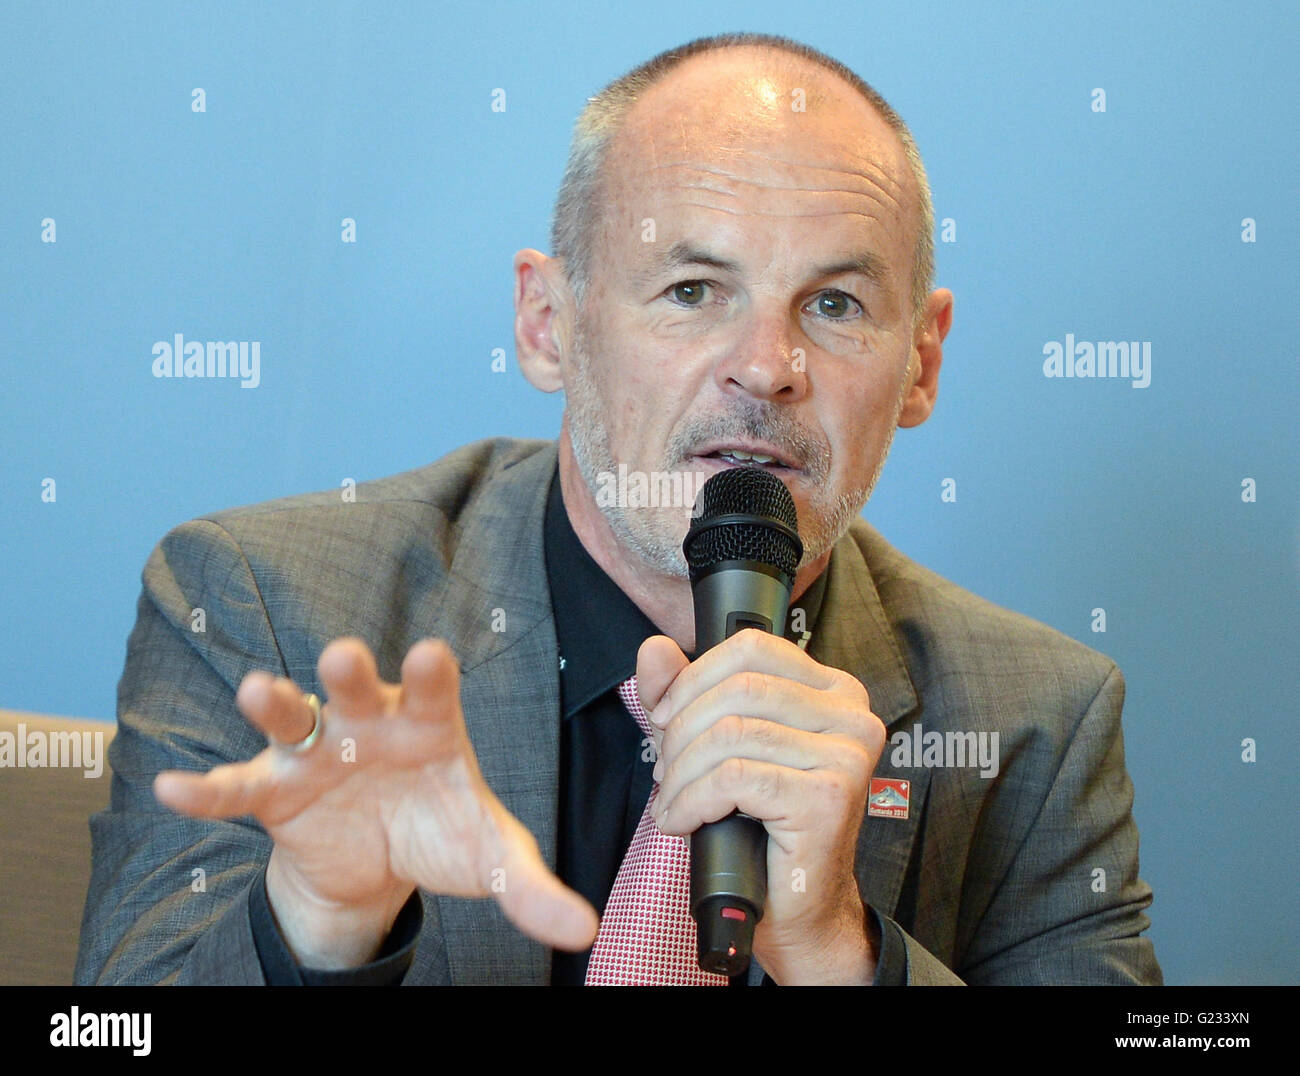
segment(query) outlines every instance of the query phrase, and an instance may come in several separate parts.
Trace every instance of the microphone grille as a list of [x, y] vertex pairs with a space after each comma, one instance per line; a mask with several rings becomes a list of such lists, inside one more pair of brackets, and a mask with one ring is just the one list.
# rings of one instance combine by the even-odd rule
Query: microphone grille
[[793, 578], [803, 550], [797, 534], [797, 513], [789, 490], [776, 476], [758, 467], [735, 467], [715, 474], [704, 485], [700, 493], [696, 514], [683, 544], [683, 551], [692, 576], [723, 561], [756, 561], [767, 564]]
[[714, 475], [701, 487], [700, 502], [696, 514], [702, 521], [722, 515], [741, 513], [775, 519], [793, 530], [797, 530], [797, 516], [794, 502], [785, 484], [768, 471], [753, 466], [732, 467]]

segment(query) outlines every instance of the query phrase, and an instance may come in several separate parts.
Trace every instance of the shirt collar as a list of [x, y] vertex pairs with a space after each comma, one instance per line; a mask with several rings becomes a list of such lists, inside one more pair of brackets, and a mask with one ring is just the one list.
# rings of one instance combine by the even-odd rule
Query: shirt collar
[[[552, 478], [545, 511], [544, 529], [545, 557], [560, 660], [561, 711], [565, 720], [635, 673], [637, 651], [647, 637], [662, 633], [590, 556], [573, 529], [563, 502], [557, 467]], [[799, 643], [801, 633], [793, 630], [801, 618], [806, 631], [813, 631], [822, 604], [828, 572], [823, 571], [792, 609], [787, 621], [787, 638]]]

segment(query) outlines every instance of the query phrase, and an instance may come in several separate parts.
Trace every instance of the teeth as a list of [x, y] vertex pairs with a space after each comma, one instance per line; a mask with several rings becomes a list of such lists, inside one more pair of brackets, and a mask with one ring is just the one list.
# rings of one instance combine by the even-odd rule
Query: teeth
[[740, 450], [725, 450], [718, 454], [739, 460], [743, 460], [757, 462], [761, 464], [769, 464], [777, 462], [775, 457], [762, 454], [745, 452]]

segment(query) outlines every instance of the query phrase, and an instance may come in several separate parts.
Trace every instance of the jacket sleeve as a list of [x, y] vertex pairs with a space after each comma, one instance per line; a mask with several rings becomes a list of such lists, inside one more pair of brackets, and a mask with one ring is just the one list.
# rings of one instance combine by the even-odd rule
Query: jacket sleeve
[[198, 520], [173, 529], [154, 549], [143, 571], [143, 588], [118, 690], [118, 730], [109, 754], [112, 776], [110, 808], [91, 817], [92, 875], [85, 907], [75, 979], [78, 984], [206, 983], [253, 984], [265, 982], [250, 924], [248, 896], [272, 850], [269, 837], [253, 818], [210, 821], [177, 814], [157, 803], [152, 790], [153, 778], [166, 768], [202, 772], [220, 764], [249, 759], [266, 746], [265, 737], [235, 708], [235, 688], [255, 668], [287, 676], [284, 662], [250, 566], [231, 536], [214, 522]]
[[1133, 786], [1125, 768], [1121, 724], [1125, 682], [1114, 665], [1078, 723], [1041, 803], [1025, 802], [1024, 809], [1038, 811], [1034, 822], [969, 935], [971, 940], [957, 969], [951, 969], [899, 927], [906, 947], [906, 985], [1162, 985], [1163, 979], [1150, 940], [1141, 935], [1150, 924], [1145, 912], [1152, 900], [1151, 889], [1138, 876], [1138, 833], [1132, 816]]

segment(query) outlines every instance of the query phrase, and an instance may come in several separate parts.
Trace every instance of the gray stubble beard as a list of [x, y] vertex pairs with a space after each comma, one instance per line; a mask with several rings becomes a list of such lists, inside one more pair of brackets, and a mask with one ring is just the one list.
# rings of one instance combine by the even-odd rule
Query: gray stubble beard
[[[655, 571], [674, 578], [689, 577], [681, 545], [689, 515], [687, 508], [638, 508], [600, 503], [597, 493], [601, 473], [617, 473], [618, 462], [613, 457], [598, 387], [591, 376], [590, 358], [580, 326], [574, 326], [574, 383], [566, 386], [566, 422], [576, 464], [590, 494], [618, 539]], [[791, 416], [775, 405], [755, 401], [736, 415], [702, 416], [674, 434], [667, 445], [661, 471], [687, 471], [692, 449], [706, 442], [746, 437], [771, 442], [802, 462], [804, 482], [814, 491], [825, 490], [831, 466], [831, 450], [824, 440], [810, 436]], [[799, 521], [804, 551], [800, 567], [818, 559], [840, 539], [866, 504], [878, 480], [891, 446], [905, 394], [900, 393], [883, 451], [869, 483], [838, 496], [823, 510], [815, 500]]]

